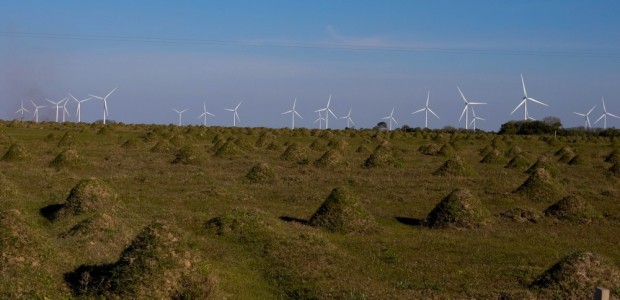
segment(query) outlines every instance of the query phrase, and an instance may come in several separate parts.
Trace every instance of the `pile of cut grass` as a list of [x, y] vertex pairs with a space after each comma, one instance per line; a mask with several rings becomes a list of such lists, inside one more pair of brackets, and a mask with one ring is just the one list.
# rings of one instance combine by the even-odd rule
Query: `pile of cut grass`
[[318, 159], [314, 162], [314, 166], [322, 168], [335, 167], [340, 166], [345, 164], [344, 156], [343, 156], [342, 152], [338, 148], [334, 148], [327, 151]]
[[7, 151], [0, 160], [5, 161], [25, 161], [31, 159], [32, 156], [25, 146], [22, 143], [16, 142], [12, 144], [11, 145]]
[[487, 153], [480, 162], [482, 163], [491, 164], [501, 164], [505, 163], [505, 159], [501, 152], [497, 149], [493, 149], [493, 150]]
[[393, 151], [387, 143], [383, 143], [378, 146], [375, 149], [365, 161], [364, 160], [363, 167], [366, 168], [374, 168], [391, 167], [395, 167], [399, 166], [399, 162], [394, 156]]
[[427, 215], [425, 223], [431, 228], [459, 228], [463, 229], [470, 228], [475, 228], [484, 225], [488, 220], [490, 214], [478, 199], [472, 195], [468, 189], [456, 189], [438, 203], [436, 207]]
[[66, 149], [59, 153], [49, 164], [49, 166], [58, 169], [66, 167], [77, 167], [84, 164], [85, 162], [79, 155], [77, 149]]
[[179, 149], [176, 154], [175, 159], [171, 162], [174, 164], [183, 164], [187, 165], [194, 164], [198, 164], [204, 162], [206, 158], [205, 157], [206, 155], [204, 150], [199, 147], [195, 145], [186, 145]]
[[477, 175], [473, 168], [466, 163], [460, 156], [456, 156], [443, 163], [437, 170], [433, 172], [433, 175], [440, 176], [472, 176]]
[[575, 195], [571, 195], [563, 198], [554, 204], [548, 207], [544, 212], [545, 215], [549, 217], [553, 217], [559, 220], [581, 223], [587, 223], [602, 218], [602, 214], [597, 211], [592, 205], [580, 197]]
[[251, 183], [272, 183], [276, 181], [277, 177], [273, 169], [266, 163], [261, 162], [254, 165], [246, 174], [244, 178], [246, 182]]
[[57, 210], [52, 212], [48, 215], [49, 219], [53, 220], [67, 216], [74, 216], [86, 213], [103, 211], [112, 209], [115, 205], [115, 201], [117, 196], [108, 185], [99, 179], [92, 178], [88, 179], [80, 180], [71, 190], [64, 203], [60, 205]]
[[543, 202], [557, 199], [565, 193], [563, 189], [552, 177], [546, 169], [542, 168], [538, 168], [533, 174], [531, 174], [525, 182], [515, 190], [515, 192], [524, 196], [531, 200]]
[[295, 142], [292, 142], [286, 149], [282, 154], [280, 157], [282, 160], [295, 162], [300, 164], [305, 162], [308, 160], [307, 156], [307, 152], [299, 143]]
[[219, 157], [224, 156], [235, 156], [243, 154], [243, 153], [242, 149], [238, 146], [238, 144], [231, 140], [229, 140], [225, 142], [219, 147], [218, 147], [214, 154], [214, 155]]
[[505, 168], [516, 169], [525, 171], [526, 170], [527, 170], [530, 165], [531, 164], [529, 160], [524, 154], [520, 153], [521, 154], [517, 154], [506, 164]]
[[359, 202], [354, 194], [347, 187], [340, 187], [333, 190], [324, 202], [310, 218], [308, 222], [310, 225], [334, 232], [349, 234], [350, 233], [356, 233], [361, 234], [374, 232], [379, 228], [374, 218]]

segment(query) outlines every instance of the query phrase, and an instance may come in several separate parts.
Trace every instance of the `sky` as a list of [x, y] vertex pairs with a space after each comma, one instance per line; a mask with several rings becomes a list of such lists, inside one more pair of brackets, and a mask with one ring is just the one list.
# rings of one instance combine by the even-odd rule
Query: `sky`
[[[116, 0], [96, 1], [74, 0], [0, 0], [0, 119], [19, 119], [20, 100], [29, 111], [23, 120], [33, 120], [32, 102], [48, 106], [40, 110], [40, 120], [55, 120], [55, 110], [45, 98], [58, 102], [70, 93], [80, 100], [92, 95], [103, 96], [113, 89], [119, 87], [108, 99], [109, 119], [127, 123], [177, 124], [180, 116], [172, 109], [187, 110], [182, 116], [183, 125], [200, 125], [203, 105], [215, 116], [207, 119], [207, 125], [232, 126], [232, 112], [224, 110], [239, 105], [239, 127], [291, 127], [291, 116], [281, 114], [291, 109], [295, 98], [297, 111], [304, 119], [295, 119], [296, 127], [318, 128], [316, 110], [325, 107], [331, 94], [330, 108], [340, 118], [350, 112], [356, 128], [371, 128], [394, 110], [395, 126], [424, 127], [424, 113], [411, 114], [423, 108], [430, 90], [429, 106], [440, 118], [429, 115], [429, 128], [465, 127], [465, 117], [458, 122], [464, 107], [457, 85], [469, 101], [488, 103], [475, 106], [477, 128], [496, 132], [504, 122], [523, 119], [523, 107], [511, 114], [523, 97], [520, 73], [524, 77], [528, 95], [549, 105], [528, 103], [528, 114], [537, 120], [551, 115], [560, 118], [565, 127], [584, 126], [584, 118], [573, 113], [586, 112], [596, 105], [590, 116], [592, 124], [603, 112], [601, 100], [604, 96], [608, 113], [620, 115], [620, 27], [619, 1], [530, 0], [518, 1], [477, 0], [473, 1], [441, 0], [340, 1], [326, 0], [300, 1], [210, 1]], [[82, 104], [82, 122], [92, 122], [103, 118], [103, 101], [91, 100]], [[343, 129], [346, 125], [345, 119], [329, 119], [330, 128]], [[69, 120], [76, 121], [76, 102], [68, 102]], [[608, 118], [607, 127], [620, 127], [620, 119]]]

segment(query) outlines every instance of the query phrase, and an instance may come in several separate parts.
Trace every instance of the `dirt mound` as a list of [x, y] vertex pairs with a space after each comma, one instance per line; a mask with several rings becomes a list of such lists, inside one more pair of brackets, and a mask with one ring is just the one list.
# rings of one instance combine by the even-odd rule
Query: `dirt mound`
[[612, 163], [616, 163], [620, 162], [620, 149], [614, 149], [610, 154], [606, 156], [605, 161], [605, 162]]
[[528, 158], [525, 155], [521, 154], [517, 154], [506, 164], [505, 168], [507, 168], [525, 170], [530, 166], [530, 162]]
[[620, 272], [614, 266], [613, 262], [610, 262], [605, 258], [591, 252], [579, 251], [565, 257], [558, 262], [546, 271], [531, 284], [530, 288], [538, 291], [542, 299], [546, 298], [565, 299], [592, 299], [595, 288], [601, 286], [616, 291], [620, 289]]
[[394, 167], [398, 166], [398, 162], [394, 157], [392, 149], [388, 145], [381, 144], [376, 148], [364, 162], [363, 167], [367, 168], [390, 167]]
[[24, 145], [16, 142], [12, 144], [4, 155], [0, 160], [5, 161], [23, 161], [31, 159], [31, 155]]
[[458, 156], [456, 156], [443, 163], [437, 170], [433, 172], [433, 175], [440, 176], [471, 176], [477, 174], [463, 159]]
[[243, 154], [243, 152], [235, 141], [229, 140], [228, 140], [219, 147], [217, 149], [214, 155], [217, 156], [230, 156], [239, 155]]
[[456, 189], [441, 201], [428, 215], [426, 219], [427, 225], [431, 228], [444, 228], [448, 227], [457, 228], [474, 228], [483, 225], [490, 214], [483, 206], [481, 202], [466, 189]]
[[535, 173], [537, 169], [542, 168], [544, 168], [550, 175], [555, 176], [559, 174], [559, 170], [549, 157], [545, 156], [542, 156], [531, 166], [526, 170], [526, 173], [533, 174]]
[[[169, 299], [175, 297], [182, 300], [189, 291], [193, 294], [202, 292], [211, 293], [214, 287], [210, 285], [204, 286], [188, 283], [197, 283], [196, 278], [198, 272], [196, 268], [197, 260], [189, 251], [183, 249], [179, 233], [166, 224], [159, 222], [154, 222], [144, 228], [121, 254], [117, 262], [111, 264], [96, 266], [84, 265], [64, 276], [74, 293], [79, 296], [102, 296], [106, 298], [161, 299]], [[203, 281], [208, 278], [204, 275], [198, 277]]]
[[500, 217], [506, 218], [519, 223], [523, 223], [528, 222], [535, 223], [539, 222], [542, 218], [542, 214], [538, 212], [531, 209], [523, 208], [514, 208], [507, 211], [500, 213]]
[[324, 202], [310, 218], [308, 222], [313, 226], [322, 228], [332, 232], [347, 233], [368, 233], [376, 231], [378, 227], [373, 216], [357, 201], [356, 197], [347, 187], [340, 187], [333, 190]]
[[574, 195], [570, 195], [561, 199], [561, 200], [550, 206], [544, 211], [545, 216], [554, 217], [560, 220], [582, 223], [586, 223], [602, 217], [600, 213], [594, 209], [594, 207], [580, 197]]
[[486, 154], [482, 160], [480, 161], [481, 163], [492, 164], [501, 164], [505, 163], [505, 160], [502, 154], [502, 152], [497, 149], [493, 149], [493, 150]]
[[434, 156], [438, 154], [440, 150], [441, 150], [439, 146], [434, 143], [428, 143], [430, 144], [423, 145], [419, 147], [418, 151], [423, 154], [428, 155]]
[[175, 159], [171, 162], [174, 164], [186, 164], [184, 165], [193, 164], [197, 164], [203, 162], [205, 159], [205, 154], [204, 150], [194, 145], [186, 145], [178, 150], [175, 155]]
[[82, 165], [84, 161], [78, 154], [77, 150], [73, 149], [66, 149], [61, 152], [50, 162], [49, 166], [55, 168], [72, 167], [76, 167]]
[[251, 183], [272, 183], [276, 181], [276, 175], [272, 168], [268, 164], [261, 162], [254, 165], [247, 173], [244, 178], [246, 182]]
[[103, 209], [107, 209], [113, 206], [116, 196], [108, 185], [100, 180], [92, 178], [79, 181], [71, 190], [65, 201], [55, 213], [50, 218], [54, 219], [65, 216], [73, 216], [85, 213], [98, 211]]
[[283, 160], [287, 161], [291, 161], [299, 163], [302, 163], [307, 160], [307, 153], [306, 149], [301, 146], [296, 142], [292, 142], [286, 149], [282, 154], [280, 157]]
[[334, 167], [339, 166], [345, 164], [344, 157], [341, 151], [337, 149], [331, 149], [327, 151], [319, 158], [319, 159], [314, 162], [315, 167], [320, 167], [324, 168], [329, 167]]
[[561, 186], [555, 182], [549, 173], [543, 168], [538, 168], [522, 185], [515, 190], [515, 192], [535, 201], [547, 201], [556, 199], [562, 196], [564, 192]]

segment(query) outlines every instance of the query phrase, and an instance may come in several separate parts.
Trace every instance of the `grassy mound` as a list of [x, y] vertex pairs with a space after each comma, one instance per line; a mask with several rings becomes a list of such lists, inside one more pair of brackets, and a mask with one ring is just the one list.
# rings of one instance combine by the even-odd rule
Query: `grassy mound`
[[292, 142], [286, 149], [282, 154], [280, 157], [283, 160], [287, 161], [291, 161], [299, 163], [304, 163], [302, 162], [307, 161], [307, 153], [306, 149], [301, 146], [296, 142]]
[[246, 182], [253, 183], [271, 183], [276, 181], [276, 175], [272, 168], [268, 164], [261, 162], [254, 165], [247, 173], [244, 178]]
[[574, 155], [575, 153], [575, 151], [570, 147], [566, 146], [561, 148], [554, 153], [554, 155], [558, 157], [562, 157], [566, 155]]
[[600, 286], [608, 288], [616, 294], [620, 289], [620, 273], [617, 269], [613, 267], [613, 263], [602, 257], [591, 252], [580, 251], [569, 255], [562, 259], [546, 271], [531, 284], [530, 288], [538, 291], [542, 299], [544, 298], [548, 299], [552, 298], [557, 299], [592, 299], [595, 288]]
[[571, 158], [568, 162], [569, 165], [589, 165], [589, 162], [584, 155], [578, 154], [577, 154]]
[[528, 158], [525, 155], [521, 154], [517, 154], [506, 164], [505, 168], [517, 169], [522, 170], [526, 170], [530, 166], [530, 162]]
[[116, 225], [116, 223], [113, 218], [109, 215], [104, 213], [100, 213], [85, 220], [80, 222], [71, 228], [65, 233], [60, 236], [62, 237], [77, 236], [88, 237], [92, 236], [99, 237], [111, 233]]
[[12, 144], [4, 155], [0, 160], [5, 161], [23, 161], [31, 159], [31, 155], [24, 145], [16, 142]]
[[64, 133], [64, 134], [60, 139], [57, 144], [58, 147], [71, 147], [76, 145], [76, 140], [75, 135], [68, 131]]
[[331, 140], [329, 141], [327, 146], [331, 148], [332, 149], [338, 150], [345, 153], [349, 145], [349, 143], [343, 139], [338, 139], [336, 140]]
[[555, 182], [549, 173], [543, 168], [538, 168], [522, 185], [515, 190], [515, 193], [521, 194], [531, 200], [542, 201], [547, 201], [556, 199], [562, 196], [563, 190], [559, 184]]
[[[159, 299], [185, 299], [189, 295], [195, 294], [208, 296], [212, 292], [214, 287], [210, 285], [203, 286], [190, 279], [197, 273], [194, 267], [196, 260], [189, 251], [184, 250], [178, 233], [166, 224], [159, 222], [154, 222], [145, 227], [122, 253], [118, 261], [111, 264], [99, 266], [91, 266], [83, 265], [73, 272], [64, 276], [77, 296], [96, 296], [108, 298]], [[202, 277], [203, 281], [207, 277]]]
[[210, 219], [206, 222], [205, 226], [208, 232], [213, 233], [219, 236], [227, 237], [246, 242], [255, 242], [263, 240], [268, 237], [277, 225], [276, 220], [261, 210], [250, 208], [236, 208], [231, 211]]
[[614, 149], [610, 154], [606, 156], [605, 161], [605, 162], [612, 163], [616, 163], [620, 162], [620, 149]]
[[228, 140], [219, 147], [216, 150], [214, 155], [219, 157], [220, 156], [230, 156], [239, 155], [243, 154], [243, 152], [240, 148], [235, 141]]
[[509, 149], [505, 151], [505, 156], [508, 157], [513, 157], [519, 155], [523, 153], [523, 151], [520, 147], [515, 145], [515, 146], [510, 147]]
[[314, 162], [315, 167], [320, 167], [324, 168], [329, 167], [334, 167], [342, 165], [345, 163], [344, 158], [340, 150], [336, 149], [331, 149], [327, 151], [326, 151], [319, 159]]
[[620, 162], [615, 162], [609, 169], [609, 173], [613, 176], [620, 178]]
[[456, 156], [443, 163], [437, 170], [433, 172], [433, 175], [442, 176], [471, 176], [477, 174], [463, 159], [458, 156]]
[[377, 225], [373, 216], [365, 209], [361, 205], [357, 200], [355, 195], [346, 187], [340, 187], [333, 190], [327, 198], [314, 214], [309, 218], [309, 224], [313, 226], [322, 228], [332, 232], [347, 233], [368, 233], [377, 230]]
[[0, 172], [0, 200], [9, 200], [11, 199], [18, 194], [18, 190], [16, 184], [11, 180], [2, 174]]
[[143, 143], [143, 141], [138, 138], [135, 137], [127, 139], [125, 142], [124, 141], [121, 145], [122, 148], [127, 149], [136, 149], [140, 147]]
[[78, 154], [77, 150], [73, 149], [66, 149], [61, 152], [50, 162], [49, 166], [55, 168], [72, 167], [76, 167], [84, 163], [84, 162]]
[[321, 139], [316, 138], [309, 146], [309, 149], [317, 151], [325, 151], [327, 148], [327, 143], [326, 143]]
[[166, 140], [159, 140], [150, 150], [151, 152], [156, 153], [170, 153], [174, 151], [174, 147], [171, 143]]
[[33, 250], [32, 248], [34, 243], [31, 230], [26, 224], [20, 211], [16, 210], [0, 210], [0, 278], [6, 269], [18, 266], [28, 266], [32, 264], [34, 258], [30, 255]]
[[542, 214], [538, 212], [531, 209], [523, 208], [514, 208], [504, 212], [500, 213], [500, 217], [506, 218], [519, 223], [523, 223], [528, 222], [535, 223], [539, 222], [542, 218]]
[[586, 223], [602, 217], [600, 213], [594, 209], [594, 207], [580, 197], [572, 195], [563, 198], [554, 204], [548, 207], [543, 213], [547, 216], [554, 217], [560, 220], [582, 223]]
[[363, 167], [368, 168], [391, 167], [395, 167], [399, 165], [398, 161], [395, 158], [389, 146], [381, 144], [373, 151], [363, 164]]
[[497, 149], [493, 149], [493, 150], [486, 154], [480, 162], [482, 163], [493, 164], [500, 164], [505, 163], [505, 160], [501, 152]]
[[439, 146], [433, 143], [428, 143], [430, 144], [423, 145], [419, 147], [418, 151], [423, 154], [433, 156], [438, 154], [440, 150], [441, 150]]
[[473, 228], [478, 227], [484, 224], [490, 213], [483, 207], [481, 202], [466, 189], [456, 189], [441, 201], [428, 215], [426, 219], [427, 225], [431, 228], [444, 228], [448, 227], [457, 228]]
[[260, 135], [255, 144], [256, 147], [261, 148], [262, 148], [267, 146], [274, 141], [274, 136], [270, 131], [266, 131], [261, 134]]
[[535, 173], [537, 169], [542, 168], [544, 168], [547, 172], [553, 176], [555, 176], [560, 173], [559, 172], [558, 168], [556, 166], [551, 160], [550, 158], [546, 156], [542, 156], [531, 166], [526, 171], [526, 173], [533, 174]]
[[364, 144], [360, 145], [356, 150], [356, 153], [366, 153], [370, 152], [370, 149], [365, 145]]
[[455, 155], [456, 155], [456, 151], [453, 146], [448, 143], [445, 143], [438, 152], [439, 155], [446, 157], [451, 157]]
[[105, 183], [97, 179], [92, 178], [79, 181], [71, 190], [65, 202], [51, 218], [54, 219], [65, 216], [73, 216], [85, 213], [99, 211], [113, 206], [116, 195]]
[[203, 150], [197, 146], [193, 145], [186, 145], [178, 150], [175, 156], [175, 159], [171, 162], [174, 164], [197, 164], [204, 161], [205, 157], [205, 154]]

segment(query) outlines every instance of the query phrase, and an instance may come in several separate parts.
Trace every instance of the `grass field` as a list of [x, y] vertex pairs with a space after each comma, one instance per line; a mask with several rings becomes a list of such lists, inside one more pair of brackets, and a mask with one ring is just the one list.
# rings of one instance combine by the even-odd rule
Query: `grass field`
[[[607, 284], [617, 298], [620, 293], [617, 271], [620, 264], [620, 173], [610, 171], [615, 162], [605, 162], [611, 152], [620, 148], [620, 141], [606, 138], [493, 135], [486, 133], [393, 132], [377, 131], [199, 127], [148, 125], [108, 125], [1, 122], [0, 131], [0, 202], [0, 251], [0, 298], [68, 298], [72, 297], [262, 299], [285, 298], [324, 299], [501, 298], [507, 299], [565, 297], [567, 293], [531, 284], [559, 260], [579, 250], [595, 253], [610, 271], [586, 284]], [[475, 222], [451, 223], [436, 229], [426, 226], [427, 215], [455, 189], [467, 189], [476, 201], [470, 202], [485, 213]], [[366, 219], [345, 224], [346, 230], [311, 226], [309, 220], [335, 188], [344, 187], [354, 206], [369, 214], [345, 213], [340, 221], [346, 223], [350, 215], [363, 215]], [[524, 171], [542, 157], [547, 157], [546, 180], [553, 189], [515, 192], [531, 175]], [[587, 208], [563, 215], [544, 212], [548, 207], [569, 195], [579, 198]], [[437, 169], [457, 155], [468, 170], [464, 173], [437, 175]], [[519, 153], [525, 163], [513, 168], [504, 167]], [[81, 191], [77, 184], [89, 178], [91, 185]]]

